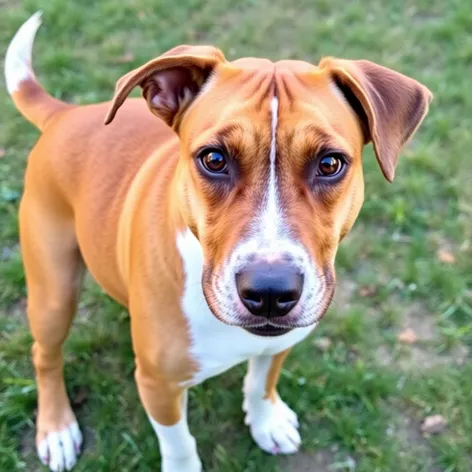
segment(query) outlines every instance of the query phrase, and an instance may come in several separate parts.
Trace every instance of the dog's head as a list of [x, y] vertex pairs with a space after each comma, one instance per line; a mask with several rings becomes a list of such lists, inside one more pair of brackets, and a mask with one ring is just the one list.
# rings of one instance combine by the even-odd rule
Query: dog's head
[[325, 58], [317, 66], [299, 61], [271, 62], [267, 60], [250, 58], [227, 62], [220, 50], [207, 46], [180, 46], [124, 76], [118, 83], [114, 101], [107, 118], [109, 122], [133, 88], [139, 85], [151, 110], [177, 132], [181, 141], [181, 156], [178, 169], [182, 215], [191, 231], [201, 243], [204, 259], [202, 287], [209, 306], [216, 317], [227, 323], [241, 326], [257, 334], [279, 335], [292, 328], [311, 325], [321, 318], [329, 305], [334, 289], [334, 260], [339, 243], [352, 227], [363, 201], [362, 147], [372, 141], [379, 165], [386, 179], [392, 182], [399, 153], [426, 115], [431, 96], [428, 89], [413, 79], [368, 61], [353, 61]]

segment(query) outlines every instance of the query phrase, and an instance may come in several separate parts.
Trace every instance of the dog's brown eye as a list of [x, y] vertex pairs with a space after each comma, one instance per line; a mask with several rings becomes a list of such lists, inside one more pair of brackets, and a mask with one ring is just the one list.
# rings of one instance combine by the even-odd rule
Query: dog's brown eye
[[318, 170], [318, 175], [328, 177], [334, 177], [340, 173], [344, 166], [344, 161], [341, 155], [331, 154], [333, 155], [328, 155], [324, 157], [319, 161]]
[[209, 172], [215, 174], [228, 174], [228, 169], [227, 162], [225, 156], [220, 152], [216, 150], [208, 151], [201, 155], [200, 159], [204, 168]]

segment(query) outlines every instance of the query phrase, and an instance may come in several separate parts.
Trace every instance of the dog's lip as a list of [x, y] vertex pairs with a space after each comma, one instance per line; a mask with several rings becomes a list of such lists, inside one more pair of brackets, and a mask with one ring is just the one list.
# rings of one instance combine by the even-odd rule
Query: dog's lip
[[[216, 291], [213, 285], [214, 278], [213, 265], [205, 265], [203, 270], [202, 283], [203, 294], [209, 309], [218, 320], [228, 325], [241, 328], [251, 333], [262, 336], [276, 336], [287, 333], [297, 328], [306, 328], [317, 325], [323, 317], [331, 304], [334, 292], [334, 272], [327, 269], [323, 272], [324, 279], [328, 280], [318, 291], [316, 295], [322, 294], [319, 305], [311, 312], [307, 312], [299, 307], [299, 302], [286, 316], [269, 318], [264, 322], [261, 317], [252, 315], [243, 307], [234, 310], [232, 317], [219, 311], [217, 298], [215, 295]], [[269, 334], [269, 328], [274, 334]]]
[[265, 323], [267, 324], [261, 326], [255, 327], [242, 327], [247, 331], [252, 334], [260, 336], [279, 336], [285, 334], [289, 332], [294, 328], [290, 327], [280, 327], [274, 326], [269, 323]]

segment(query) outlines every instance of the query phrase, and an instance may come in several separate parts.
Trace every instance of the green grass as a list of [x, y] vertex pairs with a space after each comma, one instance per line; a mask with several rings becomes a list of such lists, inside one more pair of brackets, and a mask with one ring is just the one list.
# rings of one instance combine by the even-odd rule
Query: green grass
[[[241, 366], [190, 391], [190, 420], [207, 472], [262, 472], [314, 470], [354, 470], [361, 472], [472, 471], [472, 367], [469, 354], [472, 343], [472, 98], [472, 11], [469, 0], [360, 1], [326, 0], [179, 0], [104, 0], [100, 1], [26, 0], [22, 2], [1, 2], [0, 49], [2, 56], [17, 27], [39, 7], [44, 10], [44, 24], [38, 36], [34, 55], [35, 69], [45, 87], [57, 97], [78, 103], [88, 103], [111, 98], [117, 77], [179, 43], [212, 43], [223, 49], [229, 59], [245, 55], [301, 59], [316, 62], [324, 55], [369, 59], [411, 75], [426, 84], [436, 96], [429, 115], [416, 138], [403, 153], [393, 186], [384, 181], [370, 149], [365, 154], [366, 202], [354, 230], [341, 247], [338, 258], [338, 297], [313, 338], [296, 347], [282, 373], [280, 392], [300, 416], [305, 446], [299, 456], [286, 460], [266, 456], [253, 445], [242, 419], [240, 387], [245, 367]], [[76, 471], [159, 471], [158, 444], [139, 402], [133, 379], [133, 362], [127, 314], [89, 281], [81, 299], [80, 312], [66, 346], [66, 379], [87, 442]], [[6, 153], [0, 160], [0, 471], [40, 471], [33, 446], [36, 393], [29, 353], [31, 344], [24, 313], [25, 288], [18, 242], [17, 214], [26, 156], [39, 133], [20, 117], [2, 86], [0, 94], [0, 146]], [[448, 421], [448, 428], [439, 436], [423, 437], [418, 428], [424, 416], [441, 413]], [[397, 332], [412, 325], [421, 337], [415, 346], [400, 346], [396, 340]], [[322, 335], [333, 341], [328, 350], [319, 351], [312, 341]], [[457, 262], [450, 264], [439, 261], [439, 250], [451, 251]], [[327, 466], [313, 467], [316, 457], [322, 457]]]

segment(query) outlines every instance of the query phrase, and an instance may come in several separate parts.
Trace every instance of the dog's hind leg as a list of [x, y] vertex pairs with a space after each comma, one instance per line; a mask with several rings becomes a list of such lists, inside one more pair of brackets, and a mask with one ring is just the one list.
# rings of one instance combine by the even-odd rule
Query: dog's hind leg
[[56, 198], [43, 204], [42, 200], [52, 197], [46, 192], [30, 194], [27, 187], [20, 209], [20, 239], [28, 293], [28, 317], [34, 342], [32, 351], [38, 390], [38, 406], [36, 442], [38, 454], [42, 462], [54, 471], [70, 470], [77, 460], [82, 440], [81, 434], [67, 395], [63, 375], [63, 360], [62, 345], [66, 338], [74, 316], [83, 272], [83, 265], [75, 236], [73, 219], [69, 211], [58, 207], [61, 203]]

